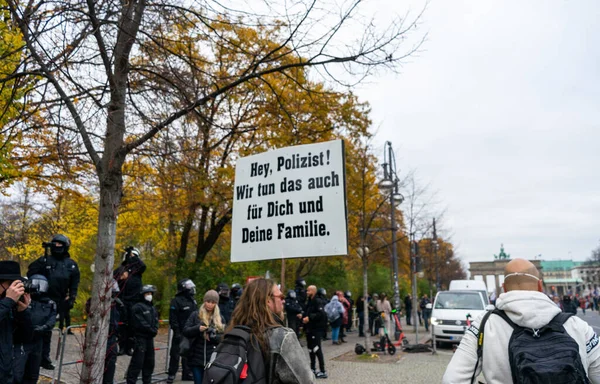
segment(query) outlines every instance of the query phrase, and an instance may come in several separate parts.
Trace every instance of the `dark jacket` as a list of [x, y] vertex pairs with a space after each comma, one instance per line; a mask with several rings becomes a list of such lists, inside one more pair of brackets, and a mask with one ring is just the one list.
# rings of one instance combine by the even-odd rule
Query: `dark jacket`
[[42, 334], [53, 329], [56, 321], [57, 311], [56, 303], [44, 295], [31, 300], [30, 307], [31, 320], [35, 339], [40, 338]]
[[[145, 263], [138, 257], [129, 257], [122, 262], [120, 267], [113, 273], [114, 277], [117, 281], [121, 292], [119, 296], [124, 302], [135, 302], [141, 299], [140, 293], [143, 285], [142, 280], [142, 276], [146, 269]], [[124, 279], [122, 276], [124, 272], [128, 272], [128, 277]]]
[[30, 277], [35, 274], [40, 274], [45, 276], [48, 280], [48, 289], [47, 296], [55, 302], [61, 308], [66, 297], [69, 296], [69, 300], [68, 304], [71, 309], [77, 297], [78, 287], [80, 280], [80, 273], [77, 263], [71, 259], [67, 252], [64, 257], [58, 257], [51, 255], [39, 258], [29, 265], [27, 276]]
[[17, 312], [17, 305], [11, 298], [4, 298], [0, 300], [0, 383], [12, 383], [13, 379], [13, 343], [22, 343], [30, 341], [32, 337], [32, 330], [30, 309], [21, 312]]
[[578, 303], [574, 300], [568, 299], [567, 300], [563, 300], [563, 311], [567, 313], [570, 313], [577, 314]]
[[431, 309], [427, 309], [426, 306], [427, 304], [431, 304], [431, 302], [429, 298], [422, 298], [420, 302], [420, 307], [421, 311], [427, 311], [431, 312]]
[[198, 310], [197, 302], [189, 292], [185, 291], [177, 294], [171, 301], [169, 315], [169, 324], [174, 333], [178, 334], [182, 332], [188, 319], [193, 312]]
[[[113, 297], [111, 300], [110, 314], [109, 325], [109, 337], [116, 337], [119, 326], [119, 322], [123, 322], [127, 321], [127, 309], [122, 301], [117, 297]], [[91, 298], [87, 300], [85, 307], [86, 314], [90, 317], [91, 303]]]
[[153, 338], [157, 335], [159, 325], [157, 312], [153, 305], [144, 300], [135, 304], [132, 309], [132, 313], [131, 317], [132, 321], [132, 328], [136, 337]]
[[296, 318], [296, 315], [303, 313], [303, 309], [297, 299], [293, 299], [288, 295], [285, 300], [285, 310], [289, 319], [291, 317]]
[[[222, 337], [222, 333], [217, 333], [207, 341], [204, 334], [209, 331], [201, 332], [199, 328], [202, 324], [199, 315], [198, 311], [194, 311], [189, 317], [183, 329], [183, 335], [192, 341], [191, 346], [190, 354], [188, 358], [188, 365], [191, 366], [204, 367], [209, 360], [212, 353], [220, 342]], [[224, 319], [222, 315], [222, 323]]]
[[307, 304], [307, 294], [305, 289], [303, 285], [298, 285], [295, 287], [296, 297], [303, 310], [306, 310]]
[[364, 313], [364, 296], [363, 298], [362, 296], [358, 298], [356, 304], [357, 313]]
[[408, 296], [406, 296], [404, 300], [404, 307], [406, 312], [409, 313], [412, 311], [412, 299]]
[[227, 296], [221, 296], [220, 294], [219, 298], [219, 302], [218, 304], [221, 315], [225, 320], [225, 324], [228, 324], [236, 304], [234, 300], [231, 297]]
[[327, 303], [326, 299], [318, 295], [317, 294], [314, 298], [308, 299], [305, 316], [309, 318], [309, 320], [305, 327], [308, 331], [325, 331], [327, 327], [328, 322], [327, 317], [325, 313], [324, 308]]

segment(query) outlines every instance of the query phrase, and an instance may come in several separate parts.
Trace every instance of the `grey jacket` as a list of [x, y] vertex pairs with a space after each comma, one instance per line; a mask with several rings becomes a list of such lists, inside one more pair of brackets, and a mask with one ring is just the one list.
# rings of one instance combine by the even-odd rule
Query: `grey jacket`
[[270, 360], [267, 366], [270, 368], [269, 384], [309, 384], [315, 382], [315, 377], [310, 368], [310, 363], [305, 352], [302, 348], [293, 329], [282, 327], [268, 329], [267, 334], [270, 346]]

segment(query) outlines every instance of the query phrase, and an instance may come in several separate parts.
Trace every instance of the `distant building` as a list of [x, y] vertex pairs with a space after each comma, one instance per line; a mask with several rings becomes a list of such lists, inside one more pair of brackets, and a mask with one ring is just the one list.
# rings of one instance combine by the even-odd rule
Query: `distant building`
[[546, 261], [542, 260], [541, 264], [543, 268], [543, 277], [544, 283], [548, 292], [559, 295], [572, 294], [578, 293], [583, 288], [582, 285], [584, 281], [578, 272], [573, 272], [585, 263], [571, 260], [554, 260]]
[[579, 293], [585, 296], [589, 295], [597, 291], [600, 284], [600, 265], [596, 263], [579, 263], [581, 264], [571, 269], [572, 277], [580, 281], [581, 281], [578, 292]]

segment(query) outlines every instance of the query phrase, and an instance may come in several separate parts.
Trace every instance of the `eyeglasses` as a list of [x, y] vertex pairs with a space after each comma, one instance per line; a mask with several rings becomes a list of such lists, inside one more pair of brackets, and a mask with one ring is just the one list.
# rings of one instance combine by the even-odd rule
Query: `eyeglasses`
[[284, 298], [286, 297], [282, 294], [277, 295], [271, 294], [272, 297], [281, 299], [282, 300], [286, 299]]

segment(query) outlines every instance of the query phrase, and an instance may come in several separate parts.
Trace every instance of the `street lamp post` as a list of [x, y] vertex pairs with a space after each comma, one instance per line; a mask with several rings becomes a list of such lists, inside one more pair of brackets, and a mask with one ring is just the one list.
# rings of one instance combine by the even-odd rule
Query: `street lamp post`
[[398, 267], [396, 231], [397, 231], [395, 214], [396, 206], [402, 203], [405, 198], [398, 191], [399, 180], [397, 176], [397, 172], [395, 160], [395, 156], [393, 151], [391, 142], [387, 141], [384, 146], [388, 147], [384, 149], [384, 164], [383, 162], [384, 177], [380, 184], [380, 189], [389, 191], [391, 214], [392, 256], [393, 277], [394, 303], [396, 309], [400, 307], [400, 300], [398, 278]]

